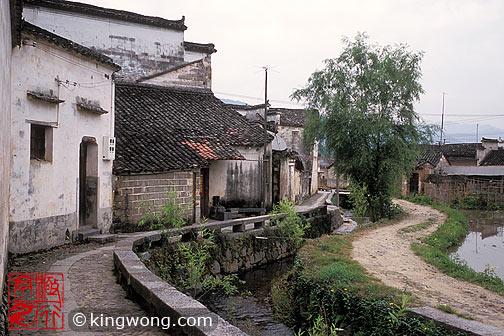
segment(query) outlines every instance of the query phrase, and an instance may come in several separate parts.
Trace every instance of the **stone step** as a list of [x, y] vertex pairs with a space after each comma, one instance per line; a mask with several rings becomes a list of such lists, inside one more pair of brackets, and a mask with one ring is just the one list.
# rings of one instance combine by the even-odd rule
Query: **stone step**
[[84, 229], [80, 229], [77, 233], [77, 239], [80, 241], [88, 241], [89, 237], [93, 235], [98, 235], [100, 234], [100, 230], [99, 229], [91, 228], [86, 228]]
[[113, 234], [95, 234], [88, 237], [88, 241], [103, 244], [116, 241], [117, 236]]

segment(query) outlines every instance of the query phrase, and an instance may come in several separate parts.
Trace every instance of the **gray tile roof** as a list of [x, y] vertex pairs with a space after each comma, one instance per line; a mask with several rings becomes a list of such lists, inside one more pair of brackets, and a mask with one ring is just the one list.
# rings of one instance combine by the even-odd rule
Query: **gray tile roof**
[[420, 154], [419, 158], [417, 162], [417, 166], [419, 166], [425, 163], [429, 163], [433, 166], [436, 167], [440, 160], [442, 156], [442, 148], [438, 145], [421, 145], [420, 150]]
[[[119, 174], [151, 172], [162, 172], [172, 170], [207, 166], [211, 160], [244, 159], [234, 146], [263, 146], [263, 131], [261, 127], [248, 121], [236, 111], [226, 106], [209, 90], [166, 87], [134, 83], [118, 82], [116, 86], [116, 126], [117, 150], [114, 171]], [[269, 135], [268, 142], [273, 139]]]
[[486, 156], [480, 163], [481, 166], [500, 166], [504, 165], [504, 149], [502, 148], [497, 149], [499, 150], [494, 150], [488, 153]]
[[278, 108], [270, 108], [268, 111], [269, 114], [280, 114], [280, 120], [279, 125], [283, 126], [287, 126], [304, 127], [305, 120], [304, 113], [305, 109], [300, 109]]

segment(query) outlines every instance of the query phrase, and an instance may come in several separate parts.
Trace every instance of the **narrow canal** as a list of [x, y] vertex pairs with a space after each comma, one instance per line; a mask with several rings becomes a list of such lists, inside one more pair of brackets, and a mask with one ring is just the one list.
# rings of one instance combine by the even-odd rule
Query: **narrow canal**
[[468, 266], [478, 271], [483, 271], [488, 268], [494, 271], [500, 278], [504, 280], [504, 211], [480, 211], [472, 210], [463, 212], [469, 222], [469, 232], [464, 242], [452, 256], [456, 256], [466, 261]]
[[240, 285], [240, 292], [248, 291], [252, 292], [250, 296], [245, 295], [227, 296], [217, 293], [206, 297], [201, 300], [210, 310], [216, 313], [248, 334], [255, 336], [271, 336], [275, 335], [282, 336], [293, 335], [293, 331], [283, 324], [273, 318], [273, 311], [270, 298], [271, 284], [274, 279], [282, 275], [293, 267], [294, 258], [290, 257], [273, 263], [264, 265], [244, 273], [240, 275], [240, 279], [244, 280], [246, 284]]

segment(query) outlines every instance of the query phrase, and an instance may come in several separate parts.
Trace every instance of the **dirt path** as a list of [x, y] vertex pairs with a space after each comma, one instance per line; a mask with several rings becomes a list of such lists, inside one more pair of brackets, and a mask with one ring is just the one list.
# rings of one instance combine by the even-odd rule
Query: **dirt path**
[[[499, 327], [504, 329], [504, 297], [475, 285], [445, 275], [433, 266], [426, 263], [410, 249], [410, 243], [433, 232], [445, 220], [445, 215], [438, 211], [428, 207], [418, 205], [398, 199], [397, 203], [401, 205], [409, 214], [407, 218], [394, 225], [386, 226], [367, 232], [354, 240], [353, 245], [352, 258], [356, 260], [367, 269], [369, 273], [380, 279], [387, 285], [410, 291], [428, 305], [434, 307], [439, 304], [445, 304], [454, 308], [459, 312], [468, 314], [478, 321]], [[435, 219], [434, 224], [423, 230], [407, 233], [399, 231], [403, 228], [427, 221], [430, 217]]]

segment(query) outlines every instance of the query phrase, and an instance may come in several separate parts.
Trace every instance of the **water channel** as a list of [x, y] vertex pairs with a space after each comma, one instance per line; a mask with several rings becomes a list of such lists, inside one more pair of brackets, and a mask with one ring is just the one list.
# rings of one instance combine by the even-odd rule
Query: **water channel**
[[244, 295], [226, 296], [221, 293], [209, 295], [201, 300], [208, 308], [245, 332], [250, 335], [259, 336], [282, 336], [293, 335], [293, 331], [283, 324], [273, 318], [273, 311], [271, 305], [270, 294], [272, 281], [292, 268], [295, 259], [291, 257], [273, 263], [264, 265], [244, 273], [239, 276], [246, 283], [240, 286], [240, 291], [250, 291], [252, 295], [248, 296]]
[[469, 232], [464, 242], [452, 256], [456, 255], [467, 262], [467, 265], [477, 271], [482, 271], [488, 268], [494, 270], [497, 276], [504, 280], [504, 211], [480, 211], [472, 210], [463, 212], [469, 222]]

